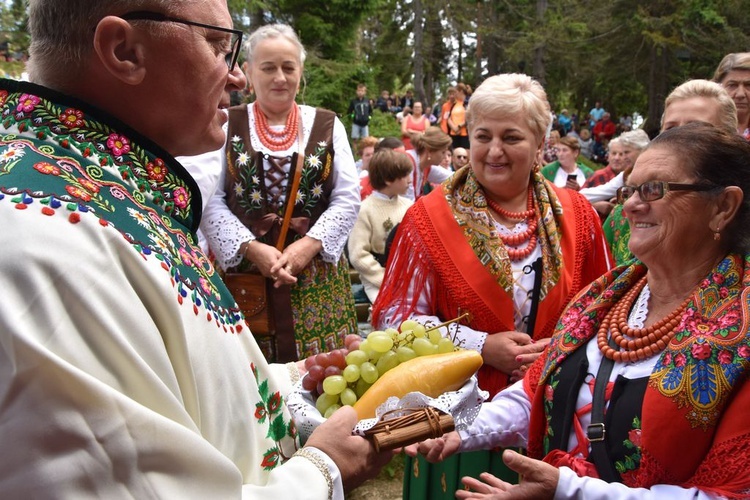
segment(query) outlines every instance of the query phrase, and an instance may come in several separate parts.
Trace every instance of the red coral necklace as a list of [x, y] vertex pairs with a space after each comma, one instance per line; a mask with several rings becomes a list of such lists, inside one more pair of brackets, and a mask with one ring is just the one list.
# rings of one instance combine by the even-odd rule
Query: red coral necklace
[[292, 108], [287, 117], [285, 125], [283, 130], [279, 132], [274, 131], [268, 123], [267, 117], [258, 104], [254, 103], [253, 110], [256, 127], [260, 141], [265, 147], [272, 151], [284, 151], [289, 149], [297, 138], [299, 123], [299, 113], [297, 104], [294, 102]]
[[[598, 347], [604, 356], [617, 362], [624, 361], [637, 361], [648, 358], [664, 350], [669, 342], [675, 334], [675, 329], [679, 323], [683, 312], [692, 298], [692, 294], [676, 309], [664, 318], [648, 327], [642, 328], [632, 328], [628, 326], [627, 319], [633, 305], [646, 284], [645, 276], [612, 307], [603, 320], [597, 334]], [[621, 350], [617, 350], [608, 345], [608, 333], [611, 329], [612, 338]]]
[[[485, 195], [486, 200], [489, 207], [498, 214], [509, 220], [516, 221], [521, 221], [526, 220], [527, 224], [527, 229], [521, 233], [509, 235], [499, 235], [505, 246], [509, 257], [511, 261], [520, 261], [528, 257], [535, 250], [537, 243], [537, 231], [538, 225], [534, 208], [533, 194], [531, 184], [528, 191], [527, 206], [527, 210], [519, 212], [512, 212], [505, 209]], [[525, 242], [529, 242], [523, 249], [511, 248], [519, 246]]]

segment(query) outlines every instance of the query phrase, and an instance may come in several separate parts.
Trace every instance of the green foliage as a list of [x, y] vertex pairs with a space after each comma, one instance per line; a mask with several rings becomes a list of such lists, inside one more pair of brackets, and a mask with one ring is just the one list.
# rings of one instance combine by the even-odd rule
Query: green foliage
[[7, 62], [5, 61], [0, 61], [0, 76], [7, 78], [19, 79], [21, 75], [25, 69], [25, 63], [18, 61]]
[[389, 113], [384, 113], [377, 109], [374, 113], [369, 125], [369, 129], [370, 135], [381, 138], [386, 136], [401, 137], [401, 126], [393, 115]]
[[[370, 136], [381, 138], [389, 136], [401, 138], [401, 130], [400, 125], [394, 116], [389, 113], [384, 113], [379, 110], [375, 110], [368, 126], [368, 131]], [[341, 119], [348, 133], [351, 129], [351, 117], [344, 115]]]

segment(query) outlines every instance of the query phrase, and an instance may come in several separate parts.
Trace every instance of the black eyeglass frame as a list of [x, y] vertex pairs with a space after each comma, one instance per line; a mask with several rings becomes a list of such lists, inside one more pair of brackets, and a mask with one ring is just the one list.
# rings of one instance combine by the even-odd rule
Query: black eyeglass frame
[[[718, 189], [720, 186], [708, 184], [695, 184], [673, 183], [662, 181], [649, 181], [637, 186], [623, 186], [619, 188], [616, 193], [616, 199], [619, 204], [623, 204], [637, 191], [642, 201], [647, 202], [656, 201], [663, 198], [669, 191], [690, 191], [703, 192]], [[645, 196], [643, 192], [644, 186], [654, 187], [655, 186], [660, 186], [660, 191], [655, 191], [657, 195], [651, 195]], [[626, 196], [625, 194], [626, 190], [633, 190]]]
[[160, 13], [148, 11], [135, 11], [116, 16], [126, 20], [139, 20], [161, 22], [170, 22], [228, 33], [232, 35], [231, 50], [225, 55], [225, 61], [230, 71], [233, 71], [237, 62], [241, 50], [244, 33], [240, 30], [216, 26], [187, 20], [170, 16]]

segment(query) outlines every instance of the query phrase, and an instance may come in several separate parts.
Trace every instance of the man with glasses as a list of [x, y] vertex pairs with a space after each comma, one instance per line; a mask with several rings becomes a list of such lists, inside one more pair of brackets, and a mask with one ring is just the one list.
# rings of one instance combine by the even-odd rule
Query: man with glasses
[[209, 261], [195, 244], [201, 204], [198, 186], [174, 157], [216, 150], [223, 144], [229, 93], [245, 87], [245, 79], [236, 64], [243, 34], [234, 29], [224, 0], [197, 1], [31, 0], [29, 14], [31, 39], [30, 83], [0, 80], [0, 288], [0, 444], [0, 497], [121, 498], [343, 498], [343, 491], [374, 475], [391, 455], [377, 454], [368, 440], [350, 434], [357, 417], [351, 408], [339, 412], [314, 431], [303, 449], [283, 400], [299, 373], [296, 366], [271, 366], [264, 360], [235, 303]]
[[454, 170], [458, 170], [463, 167], [469, 163], [469, 158], [467, 150], [463, 148], [459, 147], [454, 149], [452, 154], [453, 162], [453, 166]]

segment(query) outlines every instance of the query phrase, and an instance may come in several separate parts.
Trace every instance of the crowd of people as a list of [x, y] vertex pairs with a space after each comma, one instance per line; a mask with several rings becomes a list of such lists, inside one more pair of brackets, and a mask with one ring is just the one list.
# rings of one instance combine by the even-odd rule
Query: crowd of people
[[[385, 94], [372, 103], [363, 84], [349, 105], [350, 132], [333, 112], [297, 103], [307, 53], [293, 29], [283, 24], [264, 25], [248, 36], [234, 28], [225, 0], [203, 2], [31, 0], [29, 81], [0, 80], [0, 106], [4, 118], [0, 135], [0, 339], [0, 495], [8, 498], [153, 497], [342, 499], [394, 457], [352, 431], [358, 419], [352, 407], [341, 407], [302, 441], [286, 400], [306, 371], [305, 359], [340, 348], [357, 327], [349, 279], [350, 263], [360, 271], [376, 328], [396, 326], [406, 319], [438, 323], [470, 313], [452, 332], [460, 346], [483, 355], [476, 384], [490, 395], [469, 427], [406, 447], [405, 498], [749, 498], [750, 425], [745, 416], [750, 357], [747, 295], [750, 284], [750, 127], [750, 53], [729, 54], [718, 66], [712, 80], [691, 80], [677, 87], [666, 99], [660, 134], [651, 139], [625, 115], [615, 122], [599, 101], [584, 118], [563, 110], [554, 115], [542, 84], [526, 74], [494, 74], [474, 89], [462, 82], [448, 90], [446, 101], [430, 109], [408, 92], [402, 99]], [[228, 288], [236, 276], [259, 277], [274, 329], [269, 335], [252, 334], [244, 289]], [[376, 108], [402, 116], [400, 137], [371, 137], [368, 120]], [[231, 94], [251, 90], [252, 102], [231, 107]], [[580, 158], [589, 152], [607, 164], [595, 170]]]

